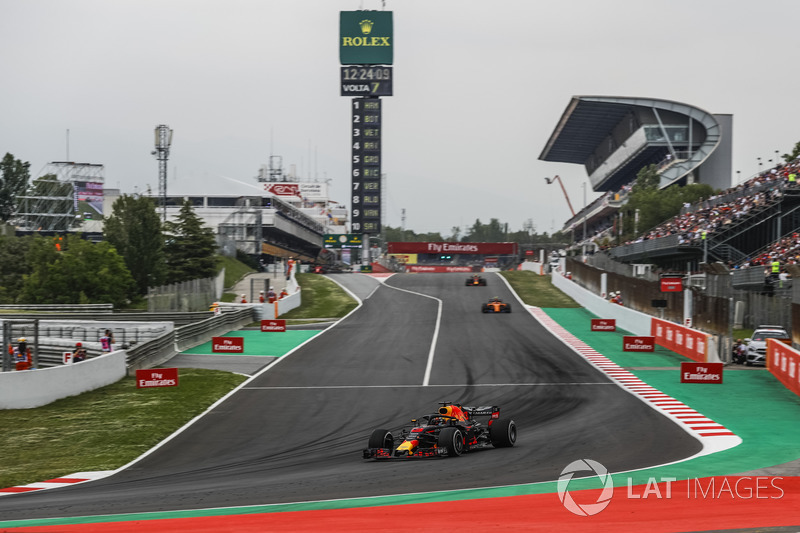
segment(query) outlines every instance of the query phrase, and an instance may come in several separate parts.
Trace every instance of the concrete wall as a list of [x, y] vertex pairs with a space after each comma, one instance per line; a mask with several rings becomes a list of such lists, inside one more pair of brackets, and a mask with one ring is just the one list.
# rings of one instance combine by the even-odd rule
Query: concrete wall
[[[297, 290], [297, 291], [275, 302], [276, 308], [276, 318], [296, 308], [300, 307], [301, 303], [301, 290]], [[273, 317], [265, 317], [265, 319]]]
[[545, 273], [545, 264], [543, 263], [532, 261], [526, 261], [521, 264], [521, 270], [526, 271], [531, 271], [537, 274], [541, 275]]
[[652, 316], [630, 309], [620, 305], [611, 303], [580, 286], [559, 273], [553, 273], [552, 278], [553, 285], [569, 296], [585, 308], [600, 318], [616, 319], [616, 326], [636, 335], [644, 335], [649, 336], [651, 331], [651, 322]]
[[78, 363], [36, 370], [5, 372], [0, 374], [0, 409], [24, 409], [42, 406], [62, 398], [76, 395], [114, 383], [126, 376], [126, 351], [120, 350]]

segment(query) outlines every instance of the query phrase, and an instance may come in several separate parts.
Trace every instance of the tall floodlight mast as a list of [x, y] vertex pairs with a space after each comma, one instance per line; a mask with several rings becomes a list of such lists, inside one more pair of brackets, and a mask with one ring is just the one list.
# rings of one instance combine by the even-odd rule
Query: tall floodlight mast
[[162, 211], [162, 215], [163, 221], [166, 221], [167, 194], [167, 167], [170, 148], [172, 142], [173, 130], [165, 125], [158, 125], [155, 129], [155, 150], [151, 153], [156, 157], [159, 162], [159, 200]]

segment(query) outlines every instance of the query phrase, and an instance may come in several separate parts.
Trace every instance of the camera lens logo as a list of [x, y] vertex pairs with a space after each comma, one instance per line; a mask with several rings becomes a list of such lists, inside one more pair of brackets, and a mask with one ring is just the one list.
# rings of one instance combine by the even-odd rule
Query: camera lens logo
[[[557, 490], [559, 498], [565, 508], [574, 514], [581, 516], [591, 516], [599, 513], [608, 506], [613, 495], [613, 481], [611, 476], [603, 465], [596, 461], [588, 459], [582, 459], [571, 462], [562, 472], [557, 483]], [[599, 477], [604, 489], [595, 503], [580, 504], [576, 503], [568, 490], [568, 486], [575, 473], [585, 471], [593, 472]]]

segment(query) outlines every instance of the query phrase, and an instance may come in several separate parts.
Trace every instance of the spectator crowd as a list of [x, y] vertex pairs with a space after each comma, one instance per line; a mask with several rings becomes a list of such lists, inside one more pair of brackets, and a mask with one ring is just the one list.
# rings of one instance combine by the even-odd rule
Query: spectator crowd
[[[800, 157], [790, 163], [767, 170], [744, 182], [719, 194], [691, 205], [685, 205], [682, 213], [627, 244], [674, 235], [679, 235], [680, 244], [699, 244], [711, 234], [722, 231], [749, 214], [759, 211], [772, 202], [780, 200], [785, 187], [797, 187], [797, 176], [800, 171]], [[763, 252], [739, 265], [731, 265], [736, 268], [758, 265], [770, 265], [777, 260], [783, 265], [800, 263], [800, 236], [796, 232], [792, 236], [781, 239]]]

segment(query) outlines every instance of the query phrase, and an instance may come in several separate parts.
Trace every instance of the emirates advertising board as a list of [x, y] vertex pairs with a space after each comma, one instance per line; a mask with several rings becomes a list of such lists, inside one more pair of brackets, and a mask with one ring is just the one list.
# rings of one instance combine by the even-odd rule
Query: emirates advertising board
[[723, 363], [710, 363], [688, 362], [681, 362], [681, 383], [712, 383], [721, 384], [723, 380]]
[[261, 332], [286, 332], [286, 323], [285, 319], [274, 319], [272, 320], [261, 320]]
[[591, 319], [591, 331], [599, 331], [616, 332], [616, 319]]
[[240, 337], [212, 337], [212, 353], [235, 353], [240, 354], [244, 352], [244, 338]]
[[651, 336], [623, 336], [623, 351], [628, 352], [653, 352], [655, 347], [655, 339]]
[[171, 387], [179, 385], [178, 368], [163, 368], [161, 369], [150, 369], [136, 370], [136, 378], [137, 388]]
[[660, 278], [660, 288], [661, 292], [681, 292], [683, 289], [683, 281], [681, 277], [675, 276], [664, 276]]
[[500, 243], [470, 243], [448, 242], [389, 242], [387, 245], [387, 253], [392, 254], [440, 254], [444, 253], [455, 254], [496, 255], [516, 255], [518, 251], [517, 243], [510, 242]]
[[710, 335], [706, 333], [695, 330], [661, 319], [653, 318], [651, 321], [651, 333], [655, 338], [657, 344], [686, 357], [698, 362], [706, 362], [707, 356], [707, 346]]

